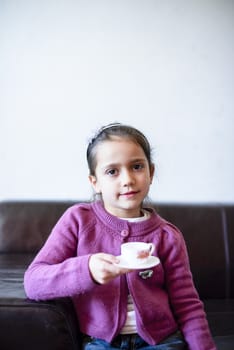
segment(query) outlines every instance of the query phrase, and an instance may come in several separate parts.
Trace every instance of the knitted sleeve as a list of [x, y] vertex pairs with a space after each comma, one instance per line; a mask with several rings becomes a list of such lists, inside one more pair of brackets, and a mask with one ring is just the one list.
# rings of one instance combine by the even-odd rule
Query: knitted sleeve
[[68, 209], [58, 221], [44, 245], [34, 259], [26, 271], [24, 277], [24, 286], [27, 297], [36, 300], [46, 300], [61, 297], [68, 297], [77, 295], [93, 288], [94, 284], [89, 272], [88, 263], [90, 255], [77, 256], [77, 252], [79, 231], [79, 218], [77, 212], [77, 205]]
[[172, 225], [168, 225], [166, 228], [163, 243], [163, 254], [161, 258], [166, 272], [166, 280], [167, 288], [172, 309], [182, 332], [189, 346], [189, 349], [196, 350], [214, 350], [216, 349], [211, 336], [203, 305], [194, 286], [186, 245], [183, 237], [180, 231]]

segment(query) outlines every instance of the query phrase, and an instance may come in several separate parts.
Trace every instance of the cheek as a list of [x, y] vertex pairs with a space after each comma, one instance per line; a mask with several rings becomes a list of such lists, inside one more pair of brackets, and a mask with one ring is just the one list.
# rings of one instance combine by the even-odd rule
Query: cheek
[[150, 176], [148, 175], [150, 174], [146, 174], [142, 176], [141, 179], [142, 184], [145, 184], [145, 186], [150, 186], [150, 185], [152, 181]]
[[107, 197], [112, 187], [109, 181], [103, 181], [102, 179], [98, 181], [97, 180], [96, 187], [96, 191], [98, 191], [98, 192], [106, 195]]
[[114, 196], [115, 198], [118, 193], [118, 190], [113, 183], [109, 182], [104, 184], [103, 185], [101, 189], [101, 191], [103, 198], [109, 199], [113, 199]]

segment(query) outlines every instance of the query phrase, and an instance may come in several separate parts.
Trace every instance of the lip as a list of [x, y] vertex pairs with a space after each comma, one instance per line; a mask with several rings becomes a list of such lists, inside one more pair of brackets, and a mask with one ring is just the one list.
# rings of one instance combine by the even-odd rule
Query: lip
[[121, 194], [119, 195], [127, 197], [135, 195], [139, 193], [138, 191], [131, 191], [124, 193]]

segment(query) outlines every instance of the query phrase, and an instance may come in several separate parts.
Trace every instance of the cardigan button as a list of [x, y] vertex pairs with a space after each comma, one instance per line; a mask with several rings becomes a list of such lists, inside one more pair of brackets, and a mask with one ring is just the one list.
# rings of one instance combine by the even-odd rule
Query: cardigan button
[[120, 234], [121, 234], [122, 237], [127, 237], [129, 235], [129, 231], [125, 229], [123, 230], [122, 230]]

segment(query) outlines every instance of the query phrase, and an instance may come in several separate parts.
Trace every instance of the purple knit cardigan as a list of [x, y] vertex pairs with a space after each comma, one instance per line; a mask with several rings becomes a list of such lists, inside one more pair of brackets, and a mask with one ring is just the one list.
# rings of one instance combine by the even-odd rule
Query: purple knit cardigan
[[[188, 344], [190, 350], [215, 350], [216, 348], [211, 337], [202, 302], [199, 299], [193, 283], [185, 243], [181, 233], [177, 228], [163, 219], [155, 212], [151, 210], [151, 215], [149, 219], [139, 222], [129, 222], [118, 218], [107, 213], [100, 202], [95, 202], [90, 204], [85, 203], [75, 205], [68, 209], [58, 221], [45, 244], [26, 271], [24, 281], [25, 290], [28, 297], [35, 300], [43, 300], [68, 296], [72, 298], [77, 315], [81, 331], [91, 336], [104, 339], [109, 342], [119, 333], [125, 322], [127, 309], [127, 296], [131, 293], [135, 308], [138, 334], [149, 344], [156, 344], [179, 328], [182, 332]], [[101, 252], [119, 255], [121, 242], [138, 241], [153, 242], [156, 247], [154, 254], [160, 258], [160, 264], [152, 268], [153, 274], [149, 274], [150, 278], [142, 278], [139, 269], [117, 278], [105, 285], [100, 285], [94, 282], [89, 272], [88, 261], [91, 254]]]

